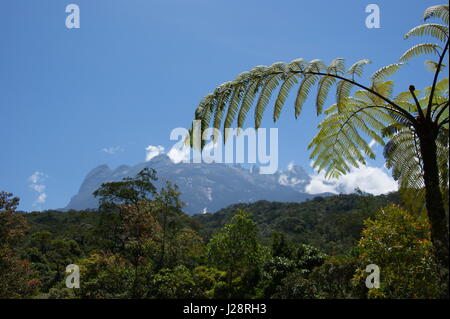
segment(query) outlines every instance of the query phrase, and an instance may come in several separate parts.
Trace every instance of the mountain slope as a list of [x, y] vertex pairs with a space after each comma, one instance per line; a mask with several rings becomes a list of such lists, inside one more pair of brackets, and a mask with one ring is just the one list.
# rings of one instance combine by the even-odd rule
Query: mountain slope
[[247, 203], [262, 200], [285, 202], [301, 202], [316, 195], [304, 194], [304, 187], [310, 183], [310, 177], [300, 166], [290, 166], [288, 170], [271, 175], [258, 174], [258, 167], [249, 170], [237, 165], [193, 163], [173, 163], [168, 156], [163, 154], [155, 157], [149, 161], [132, 166], [123, 165], [112, 171], [107, 165], [102, 165], [89, 172], [82, 184], [78, 193], [70, 201], [65, 209], [81, 209], [96, 208], [99, 202], [91, 195], [103, 182], [118, 181], [125, 177], [130, 177], [134, 176], [145, 167], [156, 169], [159, 181], [156, 185], [161, 185], [160, 181], [166, 179], [178, 185], [182, 194], [181, 198], [186, 204], [184, 211], [190, 214], [209, 212], [218, 210], [234, 203]]
[[324, 197], [319, 196], [301, 203], [286, 203], [262, 201], [248, 204], [235, 204], [212, 214], [201, 214], [192, 216], [201, 226], [201, 233], [207, 240], [222, 227], [230, 221], [240, 208], [250, 214], [250, 218], [256, 223], [263, 241], [268, 245], [273, 232], [281, 232], [290, 240], [315, 246], [331, 254], [344, 253], [360, 239], [360, 233], [363, 227], [363, 221], [372, 216], [382, 207], [392, 204], [400, 204], [399, 194], [396, 192], [377, 196], [367, 195], [363, 196], [356, 194], [328, 196]]

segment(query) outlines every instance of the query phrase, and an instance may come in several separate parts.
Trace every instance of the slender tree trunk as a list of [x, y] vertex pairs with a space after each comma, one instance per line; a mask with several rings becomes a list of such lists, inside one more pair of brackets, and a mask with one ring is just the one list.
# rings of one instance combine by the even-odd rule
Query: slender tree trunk
[[449, 294], [448, 290], [449, 270], [449, 240], [448, 227], [443, 198], [440, 187], [439, 178], [439, 172], [437, 158], [437, 148], [436, 144], [437, 132], [437, 127], [431, 122], [418, 130], [422, 160], [423, 160], [424, 180], [426, 192], [426, 205], [428, 216], [431, 226], [431, 238], [440, 272], [442, 284], [444, 290], [443, 297], [448, 298]]

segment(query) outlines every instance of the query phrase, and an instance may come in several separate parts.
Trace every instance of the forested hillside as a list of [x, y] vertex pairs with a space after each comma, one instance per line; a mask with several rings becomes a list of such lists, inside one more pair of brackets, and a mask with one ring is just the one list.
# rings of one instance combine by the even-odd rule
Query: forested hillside
[[[0, 193], [0, 242], [1, 278], [0, 297], [63, 298], [368, 298], [427, 298], [439, 296], [439, 284], [429, 238], [429, 226], [421, 216], [413, 217], [402, 208], [398, 193], [378, 196], [360, 194], [317, 197], [304, 203], [281, 203], [262, 201], [251, 204], [236, 204], [214, 214], [190, 216], [182, 212], [176, 185], [169, 184], [157, 193], [150, 181], [153, 175], [144, 171], [134, 179], [104, 184], [95, 194], [101, 197], [102, 204], [99, 210], [83, 211], [54, 211], [23, 213], [14, 212], [19, 200], [4, 192]], [[368, 291], [364, 284], [366, 275], [365, 267], [372, 262], [383, 268], [383, 288]], [[80, 289], [66, 289], [66, 267], [71, 264], [78, 265], [81, 274]]]
[[[352, 194], [323, 197], [319, 197], [300, 203], [286, 203], [262, 201], [249, 204], [236, 204], [215, 213], [190, 216], [182, 214], [177, 217], [182, 225], [199, 233], [205, 240], [209, 240], [214, 233], [231, 221], [232, 217], [240, 210], [246, 211], [257, 226], [262, 242], [268, 244], [274, 231], [282, 233], [291, 241], [313, 245], [331, 254], [343, 253], [359, 240], [364, 220], [374, 215], [381, 207], [401, 202], [397, 193], [377, 196]], [[51, 233], [53, 239], [74, 239], [86, 253], [95, 249], [95, 241], [92, 242], [94, 231], [100, 220], [100, 214], [95, 210], [78, 211], [74, 210], [64, 212], [51, 210], [44, 212], [33, 212], [25, 215], [31, 230], [29, 235], [30, 239], [34, 233], [45, 232]]]
[[319, 197], [300, 203], [285, 203], [262, 201], [249, 204], [236, 204], [212, 214], [194, 215], [193, 217], [202, 227], [200, 231], [205, 238], [209, 238], [218, 230], [231, 220], [238, 210], [244, 210], [250, 214], [250, 218], [255, 222], [262, 238], [263, 242], [268, 243], [274, 231], [282, 233], [290, 240], [315, 246], [331, 254], [343, 253], [359, 240], [364, 220], [373, 216], [381, 207], [400, 202], [398, 192], [385, 195], [375, 196], [361, 194], [341, 195], [325, 197]]

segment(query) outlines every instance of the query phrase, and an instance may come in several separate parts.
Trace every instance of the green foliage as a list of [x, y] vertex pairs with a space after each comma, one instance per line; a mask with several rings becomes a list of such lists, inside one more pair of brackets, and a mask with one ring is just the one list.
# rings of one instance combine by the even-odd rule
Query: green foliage
[[133, 178], [127, 177], [118, 182], [111, 182], [102, 184], [100, 188], [93, 193], [95, 196], [100, 198], [100, 204], [108, 206], [113, 205], [119, 205], [124, 204], [128, 205], [132, 204], [136, 205], [140, 202], [149, 198], [150, 197], [155, 195], [156, 189], [152, 182], [157, 180], [156, 171], [152, 169], [145, 168]]
[[[176, 192], [162, 200], [161, 191], [154, 199], [141, 201], [136, 209], [151, 212], [151, 222], [143, 218], [145, 226], [139, 226], [140, 221], [135, 215], [136, 211], [123, 204], [116, 206], [124, 216], [114, 221], [116, 228], [129, 231], [125, 247], [114, 250], [104, 245], [92, 228], [101, 227], [101, 211], [41, 212], [21, 216], [12, 214], [10, 202], [3, 204], [15, 218], [3, 224], [4, 234], [21, 235], [0, 251], [0, 273], [3, 283], [0, 289], [1, 297], [14, 298], [27, 297], [61, 299], [136, 298], [201, 298], [366, 298], [368, 292], [364, 285], [365, 272], [360, 271], [370, 262], [379, 263], [382, 269], [382, 289], [369, 292], [368, 296], [389, 298], [406, 297], [426, 298], [435, 297], [439, 286], [432, 256], [427, 225], [422, 220], [413, 218], [404, 212], [392, 214], [378, 213], [374, 221], [368, 220], [362, 238], [356, 248], [352, 245], [360, 235], [362, 220], [374, 215], [381, 205], [398, 201], [398, 195], [368, 196], [364, 194], [319, 197], [304, 203], [270, 203], [262, 201], [252, 204], [239, 204], [212, 215], [203, 215], [192, 218], [176, 210]], [[81, 289], [66, 289], [65, 284], [65, 266], [71, 262], [80, 266]], [[167, 225], [164, 266], [160, 268], [162, 227], [165, 218]], [[150, 242], [146, 236], [149, 225], [159, 225], [156, 232], [150, 231], [155, 240]], [[328, 255], [299, 239], [328, 248]], [[25, 234], [25, 219], [31, 224], [30, 234]], [[134, 229], [140, 229], [143, 241], [134, 236]], [[211, 233], [204, 239], [196, 232], [205, 227], [202, 234]], [[170, 205], [165, 217], [164, 204]], [[82, 233], [71, 239], [78, 229]], [[254, 213], [250, 215], [245, 213], [244, 208]], [[260, 236], [264, 238], [265, 246], [260, 242]], [[404, 264], [406, 271], [397, 268]], [[291, 227], [298, 223], [302, 228]], [[326, 244], [332, 238], [336, 242]], [[208, 243], [205, 251], [203, 241]]]
[[[414, 123], [418, 111], [405, 106], [392, 97], [393, 82], [385, 79], [398, 71], [405, 61], [423, 54], [445, 55], [445, 48], [433, 43], [424, 43], [413, 46], [400, 57], [401, 61], [381, 68], [371, 76], [371, 85], [365, 85], [355, 81], [355, 76], [362, 76], [364, 65], [370, 63], [368, 59], [359, 60], [346, 71], [343, 58], [337, 58], [328, 65], [318, 59], [307, 62], [302, 59], [296, 59], [289, 63], [278, 62], [268, 66], [258, 66], [247, 72], [239, 74], [235, 80], [222, 84], [211, 93], [204, 97], [195, 111], [195, 119], [202, 122], [202, 132], [208, 128], [213, 121], [213, 128], [219, 128], [222, 123], [224, 113], [228, 107], [226, 118], [223, 122], [223, 130], [230, 128], [237, 113], [237, 127], [242, 128], [246, 117], [256, 99], [254, 115], [255, 129], [259, 127], [264, 113], [273, 94], [279, 88], [273, 111], [273, 121], [278, 120], [289, 92], [299, 83], [294, 105], [295, 117], [299, 116], [307, 98], [313, 87], [317, 84], [316, 107], [317, 115], [321, 113], [332, 86], [336, 86], [336, 103], [326, 110], [327, 117], [319, 127], [319, 132], [308, 147], [312, 149], [311, 157], [315, 168], [326, 171], [326, 176], [337, 177], [350, 171], [351, 166], [357, 167], [361, 164], [365, 164], [365, 157], [374, 158], [375, 154], [368, 145], [367, 137], [384, 146], [384, 137], [381, 132], [385, 127], [398, 123]], [[428, 8], [424, 14], [424, 19], [435, 18], [441, 19], [445, 24], [428, 23], [415, 27], [405, 35], [405, 39], [415, 36], [431, 36], [442, 42], [447, 41], [449, 36], [448, 25], [448, 4]], [[447, 97], [447, 113], [440, 122], [448, 129], [448, 94]], [[351, 96], [352, 89], [356, 87], [360, 89]], [[437, 110], [438, 106], [434, 105], [431, 109]]]
[[277, 291], [273, 296], [273, 298], [278, 299], [317, 299], [319, 296], [319, 292], [317, 288], [312, 281], [305, 278], [303, 272], [299, 271], [290, 274], [282, 280], [282, 284], [277, 287]]
[[256, 225], [243, 210], [238, 210], [237, 214], [233, 216], [231, 223], [226, 225], [217, 233], [213, 236], [207, 246], [207, 256], [209, 263], [219, 269], [227, 272], [227, 283], [228, 297], [246, 297], [241, 288], [248, 288], [254, 281], [258, 279], [260, 267], [264, 259], [265, 252], [262, 246], [259, 242], [259, 236]]
[[[201, 121], [201, 132], [207, 130], [212, 120], [216, 129], [222, 124], [222, 115], [228, 107], [228, 114], [223, 130], [231, 127], [235, 114], [239, 108], [237, 127], [242, 128], [246, 117], [256, 100], [254, 114], [256, 130], [259, 126], [272, 94], [279, 88], [273, 112], [273, 121], [278, 119], [289, 93], [298, 84], [294, 108], [295, 119], [299, 116], [312, 89], [317, 85], [316, 114], [321, 114], [331, 88], [335, 86], [335, 103], [325, 110], [326, 118], [319, 124], [319, 131], [308, 146], [313, 165], [319, 172], [324, 171], [326, 177], [337, 178], [366, 163], [366, 157], [374, 159], [375, 154], [369, 144], [374, 141], [383, 146], [388, 138], [384, 154], [388, 166], [393, 168], [394, 175], [400, 182], [401, 189], [417, 190], [419, 200], [425, 200], [436, 256], [442, 270], [441, 283], [448, 285], [449, 253], [448, 210], [448, 138], [449, 122], [448, 77], [439, 82], [449, 48], [448, 4], [427, 7], [423, 16], [424, 21], [434, 18], [445, 24], [427, 23], [415, 27], [405, 34], [405, 39], [424, 36], [434, 38], [439, 43], [421, 43], [409, 49], [400, 57], [400, 61], [381, 68], [372, 75], [370, 85], [357, 81], [354, 76], [361, 76], [363, 66], [370, 62], [366, 59], [357, 62], [346, 71], [343, 58], [337, 58], [328, 65], [317, 59], [307, 62], [300, 58], [288, 63], [277, 62], [269, 66], [258, 66], [247, 72], [242, 73], [234, 80], [223, 84], [202, 99], [194, 114], [194, 119]], [[409, 92], [403, 92], [393, 98], [394, 82], [386, 79], [399, 71], [406, 61], [424, 54], [431, 55], [438, 61], [426, 60], [426, 65], [434, 74], [431, 86], [425, 89], [421, 98], [413, 85], [409, 85]], [[232, 103], [228, 103], [229, 94], [233, 95]]]
[[356, 269], [360, 267], [361, 262], [357, 258], [349, 256], [331, 256], [319, 267], [314, 268], [309, 276], [309, 280], [317, 287], [318, 293], [318, 298], [333, 299], [364, 298], [367, 292], [367, 289], [362, 281], [358, 282], [355, 286], [353, 279]]
[[29, 228], [24, 217], [15, 211], [19, 203], [18, 197], [12, 197], [12, 193], [0, 192], [0, 299], [7, 298], [27, 298], [33, 295], [40, 284], [40, 280], [36, 278], [36, 275], [30, 266], [30, 262], [20, 256], [17, 250], [17, 246], [23, 241], [25, 235]]
[[[425, 187], [423, 175], [423, 159], [420, 150], [420, 142], [416, 131], [408, 123], [395, 123], [383, 129], [383, 136], [390, 138], [384, 149], [384, 156], [386, 159], [386, 166], [392, 169], [394, 178], [400, 182], [401, 189], [414, 189], [419, 190]], [[448, 167], [449, 145], [449, 136], [448, 129], [443, 128], [439, 132], [436, 142], [440, 184], [443, 194], [448, 193]], [[436, 83], [434, 101], [438, 105], [448, 102], [448, 77]], [[409, 91], [398, 94], [396, 101], [410, 107], [415, 108], [411, 101], [413, 97]], [[430, 97], [431, 87], [427, 87], [423, 92], [423, 97], [418, 91], [416, 95], [423, 106]], [[419, 198], [424, 202], [424, 190]], [[426, 108], [422, 111], [426, 112]]]
[[[83, 259], [78, 262], [80, 269], [82, 283], [76, 291], [77, 298], [92, 299], [125, 298], [129, 298], [138, 292], [136, 283], [134, 279], [132, 265], [118, 255], [93, 254], [87, 258]], [[139, 278], [140, 284], [147, 279], [141, 271]]]
[[215, 289], [222, 284], [225, 277], [225, 273], [214, 268], [209, 268], [202, 265], [191, 270], [184, 266], [180, 265], [171, 269], [163, 269], [153, 277], [152, 286], [153, 288], [152, 297], [166, 299], [204, 299], [213, 298], [216, 292]]
[[[236, 204], [212, 214], [203, 214], [192, 217], [202, 225], [199, 233], [207, 240], [224, 225], [231, 222], [238, 209], [242, 209], [251, 213], [250, 218], [256, 223], [262, 242], [268, 245], [272, 244], [271, 240], [273, 233], [282, 233], [286, 240], [293, 242], [302, 243], [314, 246], [329, 254], [337, 254], [344, 253], [359, 241], [361, 231], [364, 225], [363, 221], [367, 218], [374, 215], [381, 207], [394, 203], [401, 203], [397, 192], [386, 195], [374, 196], [344, 195], [319, 197], [300, 203], [283, 203], [260, 201], [249, 204]], [[276, 253], [276, 256], [287, 256]]]
[[[414, 217], [404, 210], [397, 206], [388, 206], [380, 211], [373, 219], [368, 219], [365, 223], [366, 227], [363, 231], [358, 247], [360, 252], [359, 258], [362, 265], [375, 264], [379, 266], [381, 274], [380, 288], [370, 289], [368, 293], [368, 298], [434, 298], [439, 297], [440, 289], [437, 267], [433, 255], [433, 249], [430, 239], [429, 226], [426, 220]], [[364, 280], [367, 274], [363, 269], [359, 269], [355, 276], [355, 280]]]

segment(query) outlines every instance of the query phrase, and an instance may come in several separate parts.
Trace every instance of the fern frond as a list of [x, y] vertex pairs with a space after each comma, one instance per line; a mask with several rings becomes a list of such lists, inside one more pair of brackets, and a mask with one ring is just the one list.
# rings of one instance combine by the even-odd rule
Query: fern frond
[[[432, 73], [435, 73], [439, 64], [436, 62], [429, 60], [425, 60], [427, 61], [424, 61], [425, 68]], [[441, 64], [441, 69], [443, 69], [447, 66], [445, 64]]]
[[366, 64], [370, 64], [372, 62], [368, 59], [363, 59], [355, 63], [351, 66], [347, 72], [347, 74], [353, 75], [352, 76], [353, 79], [354, 77], [354, 75], [362, 76], [364, 67]]
[[242, 101], [242, 102], [238, 115], [237, 127], [242, 128], [247, 114], [249, 110], [253, 104], [258, 88], [258, 86], [261, 80], [257, 78], [257, 80], [252, 81], [248, 88], [247, 89]]
[[381, 81], [397, 72], [404, 63], [402, 62], [398, 62], [400, 63], [396, 63], [383, 67], [375, 72], [371, 77], [374, 84], [375, 83]]
[[449, 23], [449, 6], [447, 5], [436, 5], [430, 7], [426, 9], [424, 13], [423, 18], [425, 21], [431, 18], [436, 18], [441, 19], [444, 23], [448, 25]]
[[271, 95], [274, 90], [278, 85], [282, 77], [282, 74], [276, 74], [268, 77], [265, 82], [262, 88], [261, 93], [255, 107], [255, 129], [259, 128], [262, 118], [264, 112], [268, 103], [269, 103]]
[[323, 76], [320, 80], [318, 84], [318, 89], [316, 99], [316, 112], [319, 116], [322, 112], [322, 110], [328, 95], [330, 89], [336, 81], [336, 78], [328, 76]]
[[[375, 84], [372, 89], [376, 92], [385, 97], [390, 98], [391, 98], [392, 95], [394, 82], [391, 80], [386, 81], [381, 83], [375, 83]], [[378, 105], [383, 103], [383, 100], [378, 97], [375, 97]]]
[[439, 40], [440, 41], [445, 42], [448, 38], [449, 30], [448, 32], [448, 27], [444, 25], [432, 23], [427, 23], [429, 24], [424, 24], [417, 26], [413, 28], [404, 35], [404, 39], [407, 39], [413, 36], [430, 36], [435, 38]]
[[330, 64], [327, 69], [327, 72], [330, 74], [334, 74], [336, 75], [345, 73], [345, 63], [343, 58], [335, 58]]
[[237, 111], [239, 107], [239, 104], [243, 97], [243, 93], [245, 90], [245, 84], [240, 84], [235, 87], [235, 88], [231, 97], [230, 102], [228, 107], [228, 111], [224, 122], [223, 132], [224, 138], [224, 143], [225, 141], [226, 143], [227, 139], [226, 129], [231, 127], [232, 123], [237, 115]]
[[[217, 89], [216, 97], [217, 96], [218, 96], [217, 101], [215, 105], [215, 111], [214, 115], [213, 128], [218, 129], [219, 129], [222, 122], [223, 116], [225, 112], [225, 109], [231, 94], [233, 90], [233, 82], [227, 82], [223, 84]], [[216, 134], [214, 134], [213, 137], [213, 141], [216, 142], [217, 138]]]
[[340, 81], [339, 81], [336, 87], [336, 95], [337, 107], [339, 111], [342, 111], [342, 109], [344, 105], [344, 101], [349, 97], [353, 84], [349, 82], [342, 80]]
[[438, 45], [430, 43], [422, 43], [424, 44], [420, 44], [416, 45], [409, 49], [400, 57], [400, 61], [406, 61], [414, 57], [425, 54], [438, 54], [438, 48], [441, 48]]
[[302, 110], [303, 105], [308, 95], [311, 88], [316, 82], [318, 78], [318, 76], [313, 74], [308, 74], [306, 75], [305, 75], [299, 87], [297, 95], [295, 102], [295, 118], [298, 118]]
[[319, 126], [319, 131], [310, 143], [308, 147], [311, 151], [310, 158], [313, 159], [313, 167], [319, 171], [324, 170], [327, 177], [337, 177], [350, 171], [351, 167], [357, 167], [361, 164], [365, 164], [365, 157], [374, 158], [375, 154], [369, 146], [366, 138], [374, 139], [383, 146], [384, 141], [380, 131], [385, 127], [393, 122], [393, 118], [384, 110], [377, 108], [371, 107], [370, 103], [366, 104], [361, 100], [351, 97], [344, 99], [345, 107], [340, 112], [336, 103], [325, 111], [327, 117], [323, 120]]
[[295, 73], [292, 73], [286, 77], [283, 83], [280, 88], [275, 104], [273, 116], [273, 122], [277, 121], [281, 113], [281, 111], [284, 105], [288, 95], [293, 86], [298, 83], [298, 79], [299, 75]]

